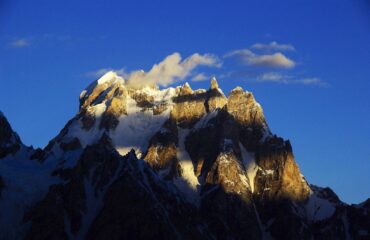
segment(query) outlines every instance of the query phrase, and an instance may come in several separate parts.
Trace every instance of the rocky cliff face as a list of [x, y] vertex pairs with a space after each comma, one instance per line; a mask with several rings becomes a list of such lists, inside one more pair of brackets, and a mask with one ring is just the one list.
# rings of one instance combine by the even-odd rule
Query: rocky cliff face
[[4, 115], [0, 112], [0, 158], [4, 158], [8, 155], [14, 155], [20, 148], [22, 144], [19, 137], [18, 136], [12, 129], [10, 125]]
[[180, 87], [160, 90], [156, 86], [134, 89], [113, 72], [109, 72], [82, 92], [80, 96], [80, 110], [66, 125], [59, 135], [50, 141], [45, 149], [32, 149], [24, 146], [1, 114], [0, 123], [0, 239], [7, 239], [200, 239], [366, 239], [370, 237], [369, 200], [360, 205], [346, 205], [328, 188], [321, 188], [308, 184], [301, 173], [295, 160], [290, 142], [272, 134], [268, 126], [261, 107], [256, 101], [253, 94], [238, 87], [231, 91], [226, 97], [213, 78], [209, 89], [192, 90], [188, 83]]

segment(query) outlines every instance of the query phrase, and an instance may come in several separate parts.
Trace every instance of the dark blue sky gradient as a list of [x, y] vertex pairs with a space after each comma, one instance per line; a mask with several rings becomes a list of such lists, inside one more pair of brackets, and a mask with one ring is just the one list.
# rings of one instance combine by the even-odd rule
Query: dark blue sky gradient
[[[152, 65], [159, 62], [168, 55], [178, 51], [184, 58], [196, 52], [216, 54], [225, 62], [221, 69], [205, 68], [198, 70], [218, 77], [219, 83], [226, 93], [238, 85], [252, 92], [263, 107], [269, 125], [274, 133], [291, 140], [296, 159], [303, 173], [310, 183], [333, 188], [345, 202], [356, 203], [370, 197], [370, 41], [370, 9], [366, 1], [296, 1], [84, 1], [50, 1], [2, 0], [0, 6], [0, 107], [24, 142], [36, 146], [45, 146], [77, 111], [79, 94], [94, 78], [90, 73], [102, 68], [125, 69], [129, 71], [139, 69], [149, 70]], [[297, 51], [282, 52], [297, 63], [295, 69], [285, 70], [258, 69], [238, 63], [235, 59], [223, 59], [224, 54], [233, 50], [247, 48], [256, 43], [268, 43], [273, 41], [293, 45]], [[329, 86], [256, 82], [256, 72], [277, 72], [294, 79], [317, 78]], [[193, 88], [208, 88], [210, 81], [190, 82]], [[16, 47], [11, 43], [24, 39], [27, 44]], [[220, 77], [231, 72], [235, 74], [228, 77]]]

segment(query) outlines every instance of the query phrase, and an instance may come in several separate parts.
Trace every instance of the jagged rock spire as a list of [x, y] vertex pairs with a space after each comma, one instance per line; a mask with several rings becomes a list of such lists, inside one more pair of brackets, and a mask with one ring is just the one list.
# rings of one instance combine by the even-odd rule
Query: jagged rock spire
[[22, 143], [20, 139], [17, 134], [13, 130], [10, 125], [5, 116], [0, 111], [0, 158], [2, 158], [9, 154], [13, 154], [18, 151]]
[[211, 81], [211, 85], [210, 89], [213, 90], [214, 89], [218, 89], [219, 87], [218, 83], [215, 77], [212, 77]]
[[183, 85], [182, 86], [180, 90], [180, 95], [185, 95], [192, 94], [193, 92], [193, 91], [190, 86], [188, 82], [187, 82]]

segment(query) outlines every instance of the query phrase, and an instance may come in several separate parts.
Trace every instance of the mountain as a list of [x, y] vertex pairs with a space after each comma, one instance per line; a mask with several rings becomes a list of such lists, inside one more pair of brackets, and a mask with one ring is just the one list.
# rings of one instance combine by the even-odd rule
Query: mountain
[[163, 89], [153, 86], [138, 89], [131, 86], [114, 72], [108, 72], [81, 92], [79, 111], [44, 149], [36, 149], [24, 145], [4, 116], [0, 113], [0, 239], [189, 239], [370, 239], [370, 199], [358, 205], [349, 205], [341, 201], [331, 189], [310, 185], [303, 176], [295, 160], [290, 142], [273, 134], [269, 128], [261, 107], [251, 93], [237, 87], [226, 96], [218, 86], [216, 79], [212, 79], [210, 88], [194, 90], [187, 83], [180, 87]]

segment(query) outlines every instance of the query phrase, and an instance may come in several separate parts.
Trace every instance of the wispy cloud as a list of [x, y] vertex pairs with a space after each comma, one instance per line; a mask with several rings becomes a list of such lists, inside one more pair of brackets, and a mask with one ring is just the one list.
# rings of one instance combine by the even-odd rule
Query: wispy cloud
[[261, 82], [278, 82], [282, 81], [282, 80], [284, 76], [282, 74], [274, 72], [267, 72], [269, 73], [264, 73], [259, 76], [258, 77], [258, 81]]
[[12, 48], [23, 48], [31, 46], [34, 47], [57, 46], [60, 46], [61, 44], [71, 46], [76, 43], [81, 43], [95, 41], [99, 41], [104, 40], [105, 36], [81, 37], [76, 37], [68, 34], [48, 33], [42, 34], [36, 34], [24, 36], [23, 37], [11, 36], [5, 37], [6, 41], [6, 46]]
[[68, 35], [62, 35], [47, 33], [40, 35], [31, 35], [26, 37], [20, 38], [10, 38], [9, 41], [8, 46], [12, 48], [24, 48], [30, 46], [32, 42], [32, 45], [38, 45], [42, 46], [47, 43], [59, 43], [57, 42], [64, 43], [71, 42], [72, 38], [72, 36]]
[[235, 50], [224, 55], [226, 56], [223, 57], [235, 57], [239, 58], [242, 62], [248, 65], [260, 67], [273, 68], [292, 68], [295, 66], [295, 62], [287, 57], [283, 54], [279, 52], [278, 53], [270, 54], [259, 55], [255, 53], [248, 49], [238, 49], [240, 50]]
[[197, 75], [193, 76], [191, 80], [194, 82], [204, 81], [210, 79], [212, 79], [204, 73], [198, 73], [200, 74], [195, 74]]
[[261, 74], [257, 77], [256, 82], [264, 83], [268, 82], [282, 84], [297, 84], [309, 86], [328, 87], [331, 85], [324, 81], [323, 81], [319, 78], [315, 77], [307, 78], [298, 78], [298, 79], [293, 76], [289, 75], [284, 75], [280, 73], [274, 72], [269, 72]]
[[9, 43], [9, 46], [13, 48], [22, 48], [26, 47], [30, 45], [30, 41], [24, 38], [20, 38], [22, 39], [16, 39]]
[[289, 44], [280, 44], [275, 41], [273, 41], [267, 44], [259, 43], [257, 43], [254, 44], [250, 47], [253, 49], [267, 51], [295, 51], [295, 49], [293, 45]]
[[304, 85], [313, 85], [323, 87], [330, 87], [330, 84], [321, 80], [322, 79], [314, 77], [312, 78], [306, 78], [298, 80], [296, 81]]
[[295, 51], [294, 45], [288, 44], [281, 44], [273, 41], [267, 44], [261, 43], [255, 43], [248, 48], [231, 51], [225, 54], [223, 58], [233, 58], [250, 67], [245, 67], [242, 69], [235, 67], [230, 71], [225, 74], [221, 74], [222, 78], [248, 79], [249, 82], [268, 83], [266, 82], [289, 85], [290, 84], [297, 84], [309, 86], [327, 87], [331, 85], [317, 77], [297, 77], [293, 70], [297, 64], [294, 60], [282, 53], [284, 51]]

